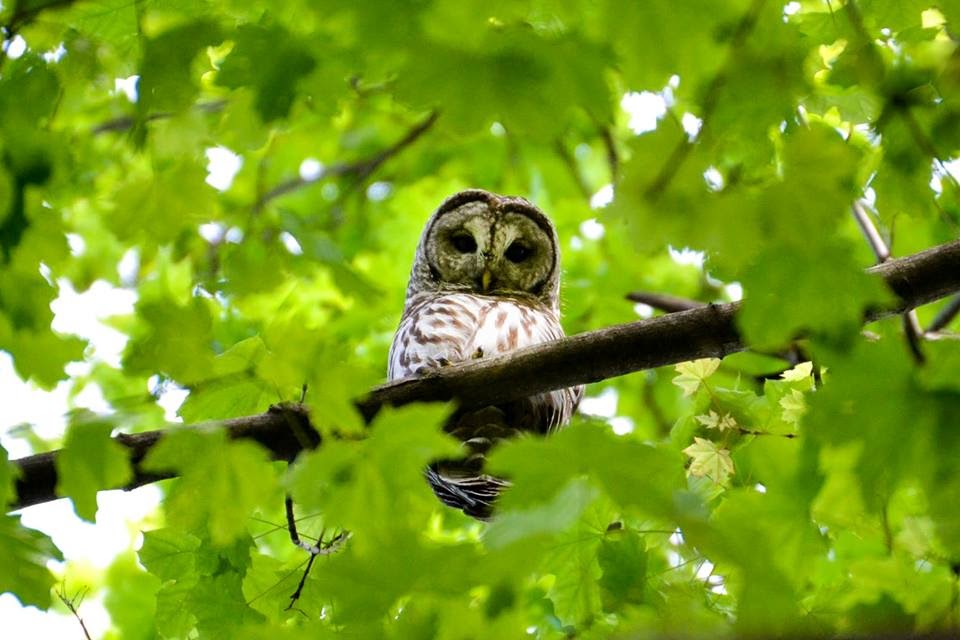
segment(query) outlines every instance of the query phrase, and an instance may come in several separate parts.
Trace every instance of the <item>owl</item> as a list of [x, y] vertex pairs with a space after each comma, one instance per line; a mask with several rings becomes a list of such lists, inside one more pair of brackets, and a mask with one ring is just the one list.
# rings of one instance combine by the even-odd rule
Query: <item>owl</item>
[[[502, 196], [472, 188], [449, 197], [427, 221], [419, 242], [406, 295], [405, 307], [389, 353], [388, 376], [390, 380], [417, 375], [458, 362], [493, 356], [538, 343], [564, 337], [559, 320], [560, 271], [558, 237], [552, 222], [542, 211], [523, 198]], [[497, 442], [524, 432], [547, 434], [568, 423], [583, 394], [582, 386], [554, 391], [478, 410], [456, 412], [445, 429], [465, 443], [464, 459], [436, 461], [426, 471], [428, 481], [441, 501], [474, 517], [488, 519], [495, 500], [508, 481], [483, 473], [484, 454]]]

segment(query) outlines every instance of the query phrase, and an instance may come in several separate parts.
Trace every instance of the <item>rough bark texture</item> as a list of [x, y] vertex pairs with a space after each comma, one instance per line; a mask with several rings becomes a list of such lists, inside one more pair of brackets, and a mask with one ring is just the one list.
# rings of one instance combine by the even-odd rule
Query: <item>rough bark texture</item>
[[[417, 401], [456, 400], [464, 406], [485, 406], [577, 384], [589, 383], [637, 371], [705, 357], [722, 357], [746, 348], [734, 322], [740, 303], [704, 306], [651, 319], [613, 326], [520, 350], [507, 355], [452, 366], [425, 377], [400, 380], [377, 387], [355, 404], [368, 422], [384, 404], [398, 406]], [[960, 291], [960, 241], [953, 242], [873, 267], [867, 271], [883, 278], [899, 300], [891, 307], [867, 311], [866, 322], [911, 309]], [[304, 410], [293, 405], [275, 408], [263, 414], [197, 426], [178, 426], [171, 429], [225, 428], [232, 438], [249, 438], [261, 443], [278, 460], [293, 460], [300, 451], [320, 444]], [[10, 507], [19, 508], [56, 499], [56, 450], [13, 461], [21, 471], [17, 484], [17, 501]], [[118, 436], [117, 441], [130, 449], [136, 477], [126, 488], [130, 489], [173, 475], [143, 472], [139, 465], [148, 451], [168, 430]]]

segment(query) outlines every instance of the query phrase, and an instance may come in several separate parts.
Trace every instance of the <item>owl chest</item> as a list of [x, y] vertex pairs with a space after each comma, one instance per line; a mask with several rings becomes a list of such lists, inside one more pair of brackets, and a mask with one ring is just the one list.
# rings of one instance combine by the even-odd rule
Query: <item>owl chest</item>
[[560, 331], [556, 318], [551, 311], [511, 299], [502, 299], [464, 294], [452, 294], [434, 299], [412, 308], [404, 317], [396, 335], [391, 352], [389, 377], [392, 379], [420, 373], [425, 370], [471, 359], [499, 354], [559, 337]]

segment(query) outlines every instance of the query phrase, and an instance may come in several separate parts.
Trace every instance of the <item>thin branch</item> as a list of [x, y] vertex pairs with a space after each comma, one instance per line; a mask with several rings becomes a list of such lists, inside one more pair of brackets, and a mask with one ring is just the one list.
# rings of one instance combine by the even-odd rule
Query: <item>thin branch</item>
[[589, 202], [592, 196], [591, 190], [577, 164], [576, 159], [564, 143], [563, 140], [558, 138], [555, 142], [554, 148], [558, 156], [565, 165], [583, 197]]
[[[545, 392], [699, 358], [722, 357], [747, 348], [735, 325], [740, 303], [710, 304], [686, 311], [601, 329], [538, 345], [493, 358], [485, 358], [447, 367], [424, 377], [403, 379], [377, 387], [355, 404], [368, 423], [384, 405], [400, 406], [414, 402], [457, 400], [462, 407], [471, 408], [503, 403]], [[185, 426], [116, 437], [116, 441], [130, 450], [135, 476], [128, 489], [175, 475], [171, 473], [145, 472], [140, 466], [149, 449], [165, 434], [176, 429], [226, 429], [231, 439], [250, 438], [260, 443], [278, 460], [293, 460], [304, 447], [299, 438], [308, 437], [307, 445], [316, 446], [321, 440], [311, 426], [305, 409], [298, 405], [284, 405], [263, 414], [192, 427]], [[867, 271], [883, 279], [900, 300], [888, 307], [867, 310], [864, 320], [868, 322], [906, 311], [960, 291], [960, 239], [910, 256], [888, 261]], [[56, 450], [15, 460], [19, 473], [15, 509], [56, 499]]]
[[255, 210], [259, 210], [272, 200], [298, 190], [322, 180], [334, 176], [352, 175], [357, 177], [358, 182], [364, 180], [376, 171], [380, 166], [412, 144], [433, 126], [440, 114], [434, 110], [429, 116], [406, 133], [402, 138], [392, 145], [365, 159], [348, 163], [340, 163], [328, 166], [316, 174], [305, 178], [301, 176], [279, 184], [266, 192], [255, 204]]
[[645, 304], [655, 309], [668, 313], [674, 313], [701, 307], [706, 306], [706, 303], [681, 297], [665, 294], [637, 291], [626, 294], [625, 298], [632, 302]]
[[601, 138], [604, 144], [606, 151], [608, 167], [609, 167], [611, 184], [616, 185], [619, 177], [619, 168], [620, 162], [613, 134], [609, 125], [600, 125]]
[[[887, 262], [891, 257], [891, 252], [876, 226], [863, 205], [860, 201], [854, 201], [851, 206], [852, 213], [872, 250], [873, 250], [879, 264]], [[926, 360], [921, 348], [922, 337], [924, 333], [914, 309], [904, 312], [902, 325], [905, 337], [911, 354], [917, 364], [923, 364]]]
[[891, 256], [890, 251], [875, 225], [874, 225], [862, 203], [855, 200], [851, 207], [852, 212], [855, 219], [861, 229], [877, 259], [878, 263], [886, 262]]
[[[137, 121], [133, 116], [121, 116], [116, 118], [103, 122], [96, 126], [90, 131], [94, 135], [99, 135], [105, 133], [126, 131], [132, 128]], [[200, 103], [194, 106], [195, 110], [205, 113], [217, 113], [223, 110], [228, 103], [226, 100], [216, 100], [214, 101]], [[146, 116], [146, 121], [149, 122], [170, 118], [177, 114], [173, 112], [158, 112]]]
[[955, 295], [946, 306], [942, 308], [927, 328], [927, 332], [933, 333], [939, 331], [947, 326], [960, 312], [960, 295]]

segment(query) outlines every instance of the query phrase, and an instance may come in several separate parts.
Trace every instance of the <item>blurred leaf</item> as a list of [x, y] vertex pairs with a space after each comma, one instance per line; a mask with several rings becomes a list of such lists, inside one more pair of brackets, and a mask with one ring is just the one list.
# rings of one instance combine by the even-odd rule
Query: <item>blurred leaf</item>
[[16, 496], [15, 482], [18, 476], [18, 471], [16, 467], [10, 463], [7, 450], [0, 444], [0, 502], [5, 508]]
[[170, 521], [188, 530], [199, 528], [208, 530], [215, 545], [224, 546], [232, 542], [246, 530], [246, 517], [254, 508], [280, 500], [277, 478], [263, 448], [249, 441], [230, 442], [222, 430], [205, 433], [184, 430], [169, 433], [150, 451], [143, 464], [145, 469], [153, 471], [177, 471], [180, 475], [165, 503], [165, 510]]
[[682, 463], [673, 453], [614, 435], [609, 429], [591, 423], [578, 423], [546, 439], [533, 437], [511, 442], [492, 452], [489, 463], [492, 471], [510, 478], [514, 486], [503, 495], [500, 504], [506, 510], [539, 503], [552, 496], [572, 479], [586, 474], [616, 502], [625, 507], [636, 507], [646, 512], [659, 513], [672, 507], [673, 495], [682, 477]]
[[192, 71], [194, 59], [203, 48], [217, 43], [222, 37], [220, 28], [214, 20], [202, 19], [175, 27], [145, 41], [138, 86], [138, 105], [144, 115], [157, 110], [180, 110], [188, 105], [198, 90]]
[[189, 424], [205, 420], [224, 419], [254, 414], [265, 409], [277, 397], [272, 388], [256, 376], [257, 366], [267, 350], [260, 337], [253, 337], [238, 343], [213, 359], [210, 379], [196, 383], [178, 413]]
[[644, 602], [647, 577], [647, 553], [642, 537], [631, 529], [610, 531], [604, 536], [598, 551], [598, 561], [603, 575], [599, 582], [603, 591], [605, 603], [604, 609], [614, 611], [622, 608], [627, 604], [639, 604]]
[[47, 567], [47, 561], [51, 558], [62, 560], [62, 556], [47, 536], [37, 531], [24, 527], [20, 523], [20, 516], [0, 516], [0, 578], [0, 591], [13, 593], [22, 604], [35, 606], [45, 610], [51, 605], [53, 588], [57, 580]]
[[219, 83], [232, 88], [249, 85], [256, 90], [256, 108], [264, 122], [287, 116], [295, 98], [297, 82], [314, 68], [316, 63], [309, 51], [281, 26], [275, 25], [265, 27], [243, 24], [233, 35], [235, 45], [218, 72], [217, 77]]
[[57, 494], [71, 498], [75, 511], [81, 518], [93, 522], [97, 511], [97, 493], [101, 490], [123, 487], [133, 476], [130, 459], [130, 451], [110, 437], [114, 426], [110, 421], [100, 420], [88, 413], [75, 416], [68, 429], [62, 450], [56, 459], [57, 479]]
[[106, 577], [107, 592], [104, 601], [104, 605], [111, 617], [112, 622], [124, 638], [139, 639], [145, 640], [156, 637], [157, 631], [154, 620], [156, 605], [156, 593], [160, 587], [159, 580], [145, 572], [137, 563], [136, 556], [130, 552], [117, 557], [107, 570]]
[[429, 461], [457, 455], [459, 449], [439, 428], [451, 410], [443, 405], [411, 405], [398, 409], [383, 408], [370, 428], [370, 437], [360, 441], [328, 441], [320, 449], [303, 455], [293, 471], [293, 492], [298, 504], [309, 511], [322, 510], [326, 519], [355, 534], [354, 547], [366, 548], [381, 539], [392, 540], [403, 532], [420, 527], [436, 504], [424, 476], [424, 469]]

